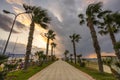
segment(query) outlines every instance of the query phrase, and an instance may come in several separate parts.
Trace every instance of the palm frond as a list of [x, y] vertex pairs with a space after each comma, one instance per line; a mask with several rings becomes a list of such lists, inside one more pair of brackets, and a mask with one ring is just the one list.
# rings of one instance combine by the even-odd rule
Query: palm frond
[[49, 16], [48, 15], [46, 10], [41, 8], [42, 7], [31, 6], [24, 4], [23, 5], [24, 9], [27, 11], [31, 11], [32, 13], [31, 12], [32, 17], [32, 21], [33, 21], [38, 24], [41, 25], [42, 28], [47, 29], [48, 25], [46, 24], [50, 23], [51, 20]]
[[85, 21], [83, 20], [81, 20], [79, 24], [81, 25], [85, 24]]
[[107, 14], [113, 12], [109, 10], [107, 10], [100, 12], [97, 16], [98, 18], [102, 18], [103, 17]]
[[97, 20], [93, 20], [93, 24], [96, 25], [101, 25], [101, 23]]
[[113, 25], [112, 30], [114, 33], [118, 33], [119, 31], [119, 29], [115, 26], [117, 25]]
[[98, 13], [102, 11], [101, 9], [102, 5], [102, 2], [100, 2], [91, 4], [87, 7], [86, 14], [87, 16], [91, 16], [95, 14], [93, 13]]
[[102, 26], [97, 26], [99, 27], [97, 28], [104, 29], [104, 27]]
[[48, 25], [43, 23], [40, 23], [40, 26], [45, 29], [48, 29]]
[[102, 35], [102, 36], [107, 34], [108, 32], [109, 31], [102, 30], [97, 32], [101, 35]]
[[84, 15], [83, 14], [79, 14], [78, 16], [79, 18], [84, 19]]

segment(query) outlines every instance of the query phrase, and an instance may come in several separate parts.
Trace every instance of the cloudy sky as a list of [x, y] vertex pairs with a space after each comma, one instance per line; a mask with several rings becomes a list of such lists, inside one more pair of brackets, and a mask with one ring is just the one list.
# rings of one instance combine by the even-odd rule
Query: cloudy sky
[[[80, 34], [82, 38], [79, 43], [78, 42], [76, 46], [77, 48], [77, 54], [81, 54], [85, 57], [94, 57], [95, 55], [94, 49], [92, 43], [91, 36], [89, 30], [86, 26], [87, 25], [80, 26], [79, 23], [79, 18], [76, 16], [80, 13], [84, 13], [86, 8], [90, 3], [102, 1], [104, 5], [103, 7], [106, 9], [108, 9], [114, 11], [120, 11], [120, 6], [119, 8], [120, 0], [0, 0], [0, 40], [0, 44], [2, 48], [4, 44], [6, 39], [7, 39], [12, 22], [14, 18], [14, 16], [9, 14], [4, 14], [2, 11], [3, 9], [8, 10], [17, 14], [21, 12], [24, 12], [24, 10], [22, 6], [23, 3], [29, 4], [35, 6], [40, 6], [48, 11], [48, 13], [51, 18], [51, 23], [49, 29], [53, 29], [57, 35], [55, 41], [57, 44], [56, 54], [59, 56], [61, 56], [64, 52], [66, 49], [70, 51], [70, 53], [73, 53], [72, 44], [69, 38], [69, 35], [71, 35], [74, 33]], [[10, 41], [11, 45], [10, 43], [7, 50], [9, 52], [13, 51], [11, 47], [13, 47], [16, 40], [18, 38], [17, 42], [18, 44], [16, 45], [20, 47], [18, 48], [16, 48], [16, 53], [25, 53], [25, 48], [27, 42], [29, 29], [30, 20], [29, 16], [24, 14], [25, 15], [20, 15], [17, 19]], [[36, 29], [35, 29], [33, 45], [38, 47], [39, 48], [45, 48], [46, 46], [46, 38], [40, 35], [41, 34], [43, 34], [47, 31], [43, 29], [38, 25], [36, 25]], [[98, 34], [98, 38], [101, 48], [102, 54], [112, 54], [114, 53], [111, 42], [109, 38], [109, 36], [102, 36]], [[120, 40], [119, 38], [120, 34], [117, 34], [116, 37], [117, 40]], [[19, 44], [24, 44], [25, 46], [19, 46]]]

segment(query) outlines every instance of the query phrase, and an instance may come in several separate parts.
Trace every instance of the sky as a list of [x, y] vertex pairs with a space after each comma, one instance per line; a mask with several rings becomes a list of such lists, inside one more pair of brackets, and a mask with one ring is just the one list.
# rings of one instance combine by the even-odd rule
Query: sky
[[[65, 50], [69, 50], [71, 54], [73, 51], [71, 40], [69, 39], [69, 35], [71, 35], [74, 33], [81, 34], [79, 35], [83, 38], [81, 39], [80, 39], [79, 43], [76, 44], [76, 48], [77, 54], [81, 54], [85, 57], [91, 57], [91, 58], [96, 56], [95, 53], [92, 43], [92, 41], [90, 33], [88, 27], [85, 25], [81, 26], [79, 25], [79, 21], [78, 14], [81, 13], [85, 13], [86, 8], [90, 3], [99, 2], [99, 1], [103, 2], [103, 7], [104, 9], [108, 9], [114, 11], [120, 11], [120, 6], [119, 8], [120, 0], [0, 0], [0, 42], [0, 46], [1, 48], [4, 47], [5, 41], [7, 39], [12, 23], [14, 16], [9, 14], [5, 14], [1, 11], [4, 10], [8, 10], [12, 12], [17, 14], [23, 12], [24, 12], [24, 10], [22, 6], [23, 3], [34, 6], [39, 6], [47, 10], [48, 14], [51, 18], [51, 22], [48, 28], [54, 30], [56, 34], [56, 38], [55, 42], [57, 43], [56, 51], [56, 55], [59, 56], [63, 56], [63, 54]], [[16, 47], [15, 53], [25, 53], [26, 46], [28, 38], [30, 20], [29, 16], [27, 14], [23, 14], [23, 15], [18, 16], [15, 24], [13, 32], [11, 36], [9, 46], [8, 44], [7, 52], [11, 52], [13, 50], [13, 46], [17, 43], [17, 45], [15, 45], [20, 47]], [[39, 47], [35, 50], [44, 49], [45, 51], [46, 45], [46, 38], [40, 35], [44, 35], [44, 32], [45, 34], [47, 30], [42, 29], [39, 25], [36, 24], [34, 36], [33, 45], [34, 46]], [[100, 46], [101, 46], [101, 51], [102, 55], [114, 55], [114, 52], [112, 48], [112, 44], [110, 39], [108, 35], [106, 36], [102, 36], [99, 34], [97, 34]], [[120, 40], [119, 38], [120, 34], [115, 34], [116, 36], [117, 41], [119, 41]], [[35, 52], [35, 51], [36, 50], [32, 51]], [[15, 40], [18, 39], [17, 41]]]

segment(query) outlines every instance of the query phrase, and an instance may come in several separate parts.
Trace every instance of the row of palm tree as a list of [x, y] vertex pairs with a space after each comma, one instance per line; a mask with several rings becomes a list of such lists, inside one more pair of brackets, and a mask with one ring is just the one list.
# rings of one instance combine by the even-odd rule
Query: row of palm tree
[[[53, 30], [49, 30], [46, 34], [45, 32], [45, 36], [47, 39], [46, 52], [46, 56], [48, 56], [49, 46], [50, 40], [54, 40], [55, 39], [55, 35], [56, 35]], [[55, 44], [52, 44], [53, 47]]]
[[51, 44], [51, 52], [52, 62], [54, 60], [55, 50], [57, 44], [53, 42]]
[[[69, 61], [70, 58], [70, 62], [73, 63], [73, 54], [70, 54], [68, 57], [69, 51], [67, 50], [66, 49], [64, 53], [65, 59], [65, 61]], [[82, 62], [81, 59], [82, 55], [80, 54], [77, 55], [76, 53], [77, 60], [76, 61], [75, 58], [76, 59], [74, 55], [74, 59], [76, 62], [77, 63], [77, 61], [80, 65], [80, 67]], [[74, 63], [75, 63], [75, 62], [74, 62]]]
[[119, 31], [120, 21], [120, 13], [118, 12], [114, 13], [111, 11], [107, 10], [103, 10], [102, 7], [102, 3], [101, 2], [97, 3], [94, 3], [89, 5], [86, 10], [86, 14], [82, 15], [84, 14], [79, 14], [78, 16], [80, 19], [80, 25], [85, 24], [85, 21], [91, 33], [92, 41], [93, 39], [93, 45], [97, 56], [99, 68], [100, 73], [101, 72], [103, 72], [103, 64], [101, 58], [101, 50], [97, 37], [96, 31], [94, 26], [98, 26], [99, 30], [100, 29], [99, 33], [103, 35], [104, 33], [104, 35], [109, 34], [113, 45], [113, 48], [118, 59], [120, 60], [120, 54], [118, 49], [114, 48], [116, 43], [116, 41], [114, 33], [117, 33]]
[[66, 50], [64, 52], [65, 57], [65, 61], [69, 60], [67, 58], [67, 54], [68, 56], [69, 52], [70, 51]]
[[[47, 13], [48, 12], [40, 7], [32, 6], [31, 6], [24, 4], [23, 5], [23, 6], [25, 10], [25, 11], [29, 11], [32, 13], [28, 16], [30, 16], [31, 20], [30, 28], [28, 40], [26, 51], [25, 60], [25, 64], [24, 69], [26, 70], [28, 66], [29, 62], [28, 64], [29, 60], [29, 56], [31, 53], [32, 44], [34, 32], [35, 24], [39, 24], [40, 26], [41, 27], [45, 29], [49, 28], [48, 27], [48, 23], [49, 24], [51, 19], [50, 18]], [[48, 56], [49, 46], [49, 41], [55, 39], [55, 35], [53, 30], [49, 30], [48, 33], [45, 33], [45, 37], [47, 37], [47, 41], [46, 52], [46, 56]], [[42, 55], [41, 53], [43, 52], [38, 52]], [[38, 55], [37, 52], [36, 54]]]

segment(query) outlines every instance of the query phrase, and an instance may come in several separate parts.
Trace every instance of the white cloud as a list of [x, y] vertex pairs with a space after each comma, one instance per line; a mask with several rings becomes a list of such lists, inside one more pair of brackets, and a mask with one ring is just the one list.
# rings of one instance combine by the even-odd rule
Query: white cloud
[[25, 0], [6, 0], [7, 2], [11, 4], [15, 4], [22, 5], [24, 3], [26, 3]]

